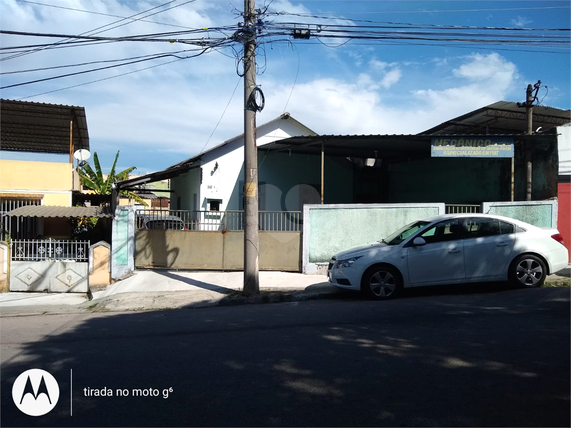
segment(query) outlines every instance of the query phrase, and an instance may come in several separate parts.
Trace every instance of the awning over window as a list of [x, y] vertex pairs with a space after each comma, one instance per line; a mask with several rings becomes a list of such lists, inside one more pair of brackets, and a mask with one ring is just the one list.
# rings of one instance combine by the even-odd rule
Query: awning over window
[[101, 207], [97, 206], [87, 207], [73, 207], [51, 206], [33, 206], [31, 205], [18, 208], [6, 213], [7, 216], [18, 217], [37, 217], [50, 218], [58, 217], [62, 218], [85, 217], [112, 218], [111, 207]]

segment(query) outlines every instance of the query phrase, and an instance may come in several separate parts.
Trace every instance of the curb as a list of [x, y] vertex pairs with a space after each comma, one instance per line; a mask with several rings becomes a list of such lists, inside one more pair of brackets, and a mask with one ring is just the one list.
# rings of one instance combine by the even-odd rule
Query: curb
[[245, 304], [280, 303], [296, 302], [323, 299], [336, 299], [346, 294], [345, 293], [336, 291], [318, 292], [293, 292], [283, 291], [281, 292], [271, 291], [269, 292], [260, 292], [260, 294], [249, 296], [242, 296], [238, 295], [234, 296], [228, 296], [220, 300], [217, 306], [233, 306]]

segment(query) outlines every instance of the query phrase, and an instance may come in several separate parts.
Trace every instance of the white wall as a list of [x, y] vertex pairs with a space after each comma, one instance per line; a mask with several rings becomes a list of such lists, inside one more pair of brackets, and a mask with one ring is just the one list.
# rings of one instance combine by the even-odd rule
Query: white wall
[[[207, 153], [202, 156], [203, 179], [200, 189], [200, 210], [209, 210], [207, 201], [210, 199], [221, 200], [220, 211], [240, 209], [240, 191], [239, 186], [243, 178], [244, 150], [244, 138], [241, 136]], [[293, 136], [308, 135], [308, 133], [289, 121], [282, 119], [273, 121], [258, 127], [256, 132], [257, 136], [257, 146]], [[258, 161], [260, 162], [264, 155], [263, 151], [258, 152]], [[229, 208], [228, 203], [232, 198], [232, 204]]]
[[559, 164], [559, 175], [571, 175], [571, 123], [557, 128], [558, 138]]

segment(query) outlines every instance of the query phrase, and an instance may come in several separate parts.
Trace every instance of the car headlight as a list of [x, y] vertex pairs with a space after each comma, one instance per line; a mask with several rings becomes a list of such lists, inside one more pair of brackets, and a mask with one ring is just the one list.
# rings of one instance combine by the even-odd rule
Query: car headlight
[[347, 259], [343, 260], [339, 260], [337, 263], [337, 267], [338, 269], [349, 268], [353, 265], [355, 261], [362, 257], [363, 256], [357, 256], [359, 257], [354, 257]]

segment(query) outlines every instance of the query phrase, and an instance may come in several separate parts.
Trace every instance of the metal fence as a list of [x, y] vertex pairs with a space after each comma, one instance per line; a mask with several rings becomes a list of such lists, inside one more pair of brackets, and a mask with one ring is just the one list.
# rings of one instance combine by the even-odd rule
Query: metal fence
[[445, 204], [445, 210], [446, 214], [472, 213], [481, 213], [481, 205], [477, 204]]
[[19, 219], [8, 217], [6, 214], [15, 209], [23, 206], [34, 205], [41, 205], [43, 199], [39, 198], [28, 198], [6, 197], [0, 197], [0, 241], [6, 240], [9, 234], [12, 238], [16, 238], [20, 230], [31, 230], [34, 234], [37, 222], [35, 218], [17, 218]]
[[[140, 230], [145, 229], [158, 229], [204, 231], [220, 231], [224, 230], [235, 231], [244, 231], [244, 211], [209, 211], [161, 210], [145, 209], [136, 211], [136, 228]], [[258, 220], [259, 230], [270, 231], [292, 231], [299, 232], [302, 228], [302, 213], [298, 211], [260, 211]]]
[[60, 240], [48, 239], [46, 240], [12, 240], [11, 244], [12, 248], [11, 253], [11, 257], [12, 261], [43, 261], [60, 260], [84, 262], [88, 261], [90, 241], [82, 241]]

